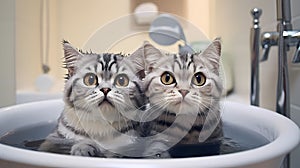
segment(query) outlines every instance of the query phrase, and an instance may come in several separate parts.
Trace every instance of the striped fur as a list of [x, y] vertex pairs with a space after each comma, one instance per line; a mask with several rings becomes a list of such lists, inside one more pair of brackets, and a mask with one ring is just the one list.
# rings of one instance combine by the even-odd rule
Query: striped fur
[[[146, 42], [139, 52], [141, 57], [143, 57], [144, 63], [139, 63], [139, 69], [135, 71], [144, 70], [146, 75], [144, 80], [145, 86], [145, 94], [149, 99], [150, 107], [147, 111], [148, 115], [143, 120], [151, 122], [145, 123], [145, 130], [150, 130], [148, 134], [152, 136], [159, 135], [149, 146], [145, 151], [144, 155], [152, 157], [157, 154], [163, 157], [170, 157], [165, 152], [175, 144], [195, 144], [219, 141], [223, 135], [222, 130], [222, 123], [220, 120], [220, 108], [219, 101], [223, 87], [222, 82], [219, 76], [219, 64], [221, 48], [220, 39], [215, 39], [203, 52], [183, 55], [173, 54], [164, 54], [150, 44]], [[198, 74], [203, 75], [207, 79], [203, 85], [199, 86], [193, 84], [194, 76]], [[163, 77], [166, 72], [168, 75], [165, 79], [170, 79], [170, 75], [174, 78], [174, 82], [170, 84], [163, 83]], [[181, 120], [175, 120], [181, 116]]]
[[[101, 54], [92, 53], [84, 53], [74, 48], [65, 40], [63, 43], [64, 50], [65, 66], [68, 70], [67, 79], [65, 86], [64, 98], [65, 106], [62, 115], [60, 116], [57, 128], [52, 134], [48, 136], [45, 142], [41, 145], [40, 150], [58, 153], [63, 153], [75, 155], [101, 156], [112, 156], [108, 149], [118, 154], [118, 146], [122, 145], [125, 146], [133, 142], [123, 142], [121, 134], [136, 135], [137, 122], [134, 121], [136, 113], [144, 108], [145, 101], [145, 97], [141, 87], [141, 81], [135, 74], [133, 65], [128, 58], [120, 54], [105, 53]], [[121, 144], [113, 144], [121, 142]]]

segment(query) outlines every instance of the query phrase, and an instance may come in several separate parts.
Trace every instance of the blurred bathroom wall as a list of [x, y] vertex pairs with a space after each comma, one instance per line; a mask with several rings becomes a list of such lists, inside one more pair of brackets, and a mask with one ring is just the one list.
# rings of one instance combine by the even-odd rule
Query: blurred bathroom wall
[[[40, 23], [41, 15], [40, 6], [41, 0], [30, 0], [24, 1], [20, 0], [16, 0], [16, 15], [15, 19], [16, 27], [16, 41], [15, 45], [16, 59], [16, 80], [17, 90], [35, 90], [35, 81], [38, 76], [42, 74], [41, 61], [41, 47], [40, 34], [41, 30]], [[54, 62], [57, 60], [57, 56], [55, 46], [51, 45], [54, 44], [50, 42], [49, 57], [50, 57], [49, 61], [51, 69], [49, 74], [51, 75], [55, 74], [56, 70]], [[52, 28], [56, 25], [50, 24], [50, 36], [49, 40], [56, 41], [56, 34]], [[51, 22], [55, 18], [51, 16]]]
[[[237, 100], [245, 100], [249, 105], [250, 103], [250, 30], [253, 19], [250, 14], [250, 10], [255, 7], [262, 8], [263, 13], [260, 19], [260, 24], [263, 31], [271, 31], [276, 29], [276, 11], [275, 0], [245, 0], [241, 1], [237, 0], [229, 0], [225, 1], [215, 0], [211, 4], [211, 36], [221, 36], [223, 40], [223, 55], [227, 56], [231, 61], [234, 68], [234, 93], [239, 96]], [[270, 109], [274, 109], [274, 101], [276, 96], [275, 89], [276, 72], [274, 68], [276, 65], [275, 60], [277, 60], [275, 55], [270, 57], [270, 61], [260, 64], [261, 101], [262, 106]]]
[[[260, 19], [261, 32], [268, 31], [276, 31], [277, 24], [276, 15], [276, 0], [246, 0], [242, 1], [238, 0], [229, 0], [225, 1], [215, 0], [210, 3], [211, 17], [211, 36], [221, 36], [223, 40], [223, 54], [230, 58], [234, 68], [234, 79], [235, 93], [250, 103], [249, 97], [250, 91], [250, 30], [253, 18], [250, 14], [250, 10], [255, 7], [261, 8], [263, 12]], [[277, 58], [278, 60], [277, 51], [278, 53], [277, 47], [272, 47], [270, 51], [269, 58], [266, 62], [260, 62], [260, 102], [261, 106], [275, 111], [277, 75]], [[291, 101], [293, 110], [299, 109], [300, 105], [300, 72], [299, 74], [300, 64], [291, 64], [291, 59], [295, 52], [295, 48], [291, 48], [288, 59], [289, 65], [291, 93]], [[300, 0], [291, 0], [292, 16], [293, 24], [295, 29], [300, 29], [300, 9], [298, 8], [300, 5]]]
[[[234, 100], [242, 102], [246, 99], [246, 103], [250, 104], [250, 39], [250, 29], [252, 25], [252, 18], [250, 14], [250, 10], [255, 7], [261, 8], [263, 11], [262, 15], [260, 19], [261, 32], [268, 31], [276, 31], [277, 24], [276, 15], [276, 0], [242, 0], [228, 0], [224, 1], [218, 0], [213, 0], [210, 7], [211, 13], [211, 36], [221, 36], [223, 40], [223, 54], [230, 58], [234, 69], [234, 95], [236, 96]], [[276, 89], [277, 81], [278, 51], [278, 47], [272, 47], [270, 51], [268, 61], [260, 63], [260, 106], [268, 109], [275, 110], [276, 108]], [[288, 55], [291, 101], [291, 118], [300, 126], [300, 65], [290, 63], [295, 52], [295, 47], [289, 51]], [[300, 30], [300, 0], [291, 0], [292, 13], [292, 17], [294, 29]], [[300, 163], [299, 159], [300, 153], [300, 146], [291, 154], [291, 168], [299, 167]]]
[[[298, 64], [292, 64], [290, 61], [293, 57], [295, 53], [296, 49], [295, 46], [293, 49], [292, 47], [288, 54], [290, 56], [288, 57], [289, 63], [289, 71], [290, 79], [291, 99], [291, 114], [293, 118], [294, 116], [296, 123], [297, 121], [300, 126], [300, 65]], [[292, 0], [291, 2], [292, 12], [293, 10], [292, 14], [293, 28], [297, 30], [300, 30], [300, 10], [299, 8], [300, 4], [300, 0]]]
[[[133, 12], [133, 8], [136, 4], [129, 0], [112, 0], [108, 1], [90, 0], [49, 0], [49, 7], [50, 17], [49, 30], [50, 38], [48, 39], [50, 44], [49, 54], [50, 74], [55, 80], [55, 85], [49, 92], [61, 92], [63, 85], [63, 78], [65, 71], [62, 67], [62, 58], [63, 56], [61, 42], [64, 39], [70, 41], [74, 46], [79, 48], [83, 47], [86, 42], [93, 33], [98, 29], [114, 20], [132, 13]], [[41, 22], [40, 0], [16, 0], [16, 55], [16, 87], [18, 91], [35, 91], [35, 81], [38, 76], [42, 74], [41, 63], [40, 20]], [[169, 3], [171, 8], [173, 7], [180, 8], [184, 11], [184, 17], [208, 35], [210, 30], [209, 25], [209, 1], [207, 0], [202, 1], [192, 0], [183, 1], [184, 5], [173, 3]], [[112, 34], [108, 34], [102, 39], [109, 39]], [[170, 2], [173, 0], [163, 1], [166, 2]]]
[[0, 82], [1, 80], [0, 89], [0, 107], [11, 105], [15, 103], [15, 64], [14, 66], [15, 58], [15, 52], [14, 48], [15, 38], [15, 31], [14, 33], [15, 27], [14, 21], [15, 13], [15, 1], [13, 0], [1, 0], [0, 11], [0, 38], [1, 36], [0, 45], [0, 59], [1, 57], [0, 66]]
[[[290, 84], [291, 98], [291, 117], [300, 127], [300, 64], [292, 64], [290, 60], [294, 57], [296, 47], [293, 48], [292, 47], [288, 54]], [[300, 4], [300, 0], [292, 0], [291, 2], [292, 14], [293, 28], [297, 30], [300, 30], [300, 10], [299, 8]], [[295, 167], [299, 167], [300, 163], [299, 156], [300, 158], [300, 146], [298, 146], [298, 148], [294, 151], [294, 155], [292, 155], [292, 163]]]
[[[49, 54], [50, 74], [56, 80], [51, 92], [61, 92], [63, 85], [63, 79], [65, 71], [62, 67], [63, 55], [61, 43], [63, 39], [68, 40], [76, 47], [80, 48], [87, 39], [95, 30], [113, 19], [129, 13], [129, 1], [117, 1], [119, 0], [106, 1], [88, 0], [90, 1], [78, 0], [49, 0], [49, 13], [50, 17], [49, 30], [50, 38], [48, 39], [50, 44]], [[40, 50], [41, 49], [40, 34], [40, 16], [41, 18], [40, 6], [41, 0], [16, 0], [16, 76], [17, 90], [35, 91], [35, 81], [38, 76], [42, 74]]]

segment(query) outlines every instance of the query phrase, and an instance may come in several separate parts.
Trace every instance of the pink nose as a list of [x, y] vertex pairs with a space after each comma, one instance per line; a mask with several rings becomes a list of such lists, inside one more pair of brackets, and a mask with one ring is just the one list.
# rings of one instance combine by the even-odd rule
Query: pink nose
[[111, 92], [111, 89], [109, 88], [103, 88], [99, 90], [101, 91], [105, 94], [103, 95], [107, 95], [110, 90]]
[[183, 99], [189, 92], [189, 90], [180, 89], [182, 90], [178, 90], [182, 95]]

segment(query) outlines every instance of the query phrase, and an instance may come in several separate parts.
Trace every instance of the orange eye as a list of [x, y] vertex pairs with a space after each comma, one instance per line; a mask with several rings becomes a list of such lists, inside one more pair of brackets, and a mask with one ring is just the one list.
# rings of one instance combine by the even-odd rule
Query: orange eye
[[192, 79], [192, 83], [197, 86], [203, 86], [206, 82], [206, 78], [204, 74], [200, 72], [196, 73], [195, 73]]
[[161, 77], [161, 82], [166, 85], [170, 85], [174, 83], [176, 83], [176, 81], [172, 74], [169, 72], [164, 72]]
[[120, 74], [116, 76], [115, 81], [116, 82], [114, 82], [116, 86], [124, 87], [128, 86], [129, 83], [129, 79], [127, 75], [125, 74]]
[[96, 75], [92, 73], [87, 73], [84, 77], [83, 82], [84, 80], [84, 84], [87, 86], [91, 86], [96, 85], [98, 84], [98, 80]]

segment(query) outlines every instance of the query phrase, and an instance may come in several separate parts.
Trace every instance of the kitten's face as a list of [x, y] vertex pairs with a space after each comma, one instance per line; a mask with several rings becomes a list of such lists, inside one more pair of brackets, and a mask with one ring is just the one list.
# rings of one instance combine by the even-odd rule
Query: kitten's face
[[208, 111], [212, 104], [212, 101], [219, 99], [222, 91], [222, 83], [219, 76], [218, 69], [218, 62], [214, 58], [218, 58], [219, 55], [215, 56], [214, 50], [209, 49], [201, 54], [185, 55], [161, 55], [153, 64], [149, 63], [149, 72], [146, 76], [145, 81], [145, 93], [149, 100], [152, 106], [158, 107], [177, 113], [189, 113], [201, 111]]
[[137, 102], [136, 97], [140, 96], [141, 92], [139, 86], [139, 80], [134, 74], [128, 62], [121, 55], [109, 54], [86, 54], [80, 53], [81, 55], [79, 59], [77, 59], [73, 69], [68, 71], [73, 75], [67, 80], [66, 87], [65, 100], [74, 107], [75, 111], [77, 109], [85, 112], [86, 117], [88, 114], [91, 118], [96, 117], [100, 117], [108, 122], [119, 121], [121, 114], [126, 114], [127, 111], [135, 111], [140, 104]]

